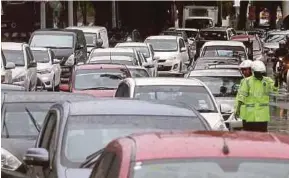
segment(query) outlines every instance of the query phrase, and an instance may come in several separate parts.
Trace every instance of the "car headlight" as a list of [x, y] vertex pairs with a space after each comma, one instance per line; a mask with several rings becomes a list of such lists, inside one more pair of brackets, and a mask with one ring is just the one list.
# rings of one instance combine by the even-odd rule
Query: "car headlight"
[[73, 66], [75, 62], [74, 55], [73, 53], [72, 56], [71, 54], [65, 63], [66, 66]]
[[13, 82], [20, 82], [25, 81], [26, 77], [25, 75], [21, 75], [23, 76], [18, 76], [13, 79]]
[[4, 169], [13, 171], [20, 167], [20, 166], [22, 163], [13, 155], [8, 151], [3, 148], [1, 148], [1, 169]]
[[52, 70], [50, 69], [46, 69], [42, 70], [38, 70], [37, 73], [42, 74], [46, 74], [51, 73]]

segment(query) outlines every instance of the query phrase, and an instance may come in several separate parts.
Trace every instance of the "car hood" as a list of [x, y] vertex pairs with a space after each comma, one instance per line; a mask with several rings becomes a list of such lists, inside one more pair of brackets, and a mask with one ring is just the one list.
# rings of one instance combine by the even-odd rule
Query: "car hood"
[[275, 49], [279, 48], [279, 43], [264, 43], [264, 47], [267, 48], [271, 49]]
[[12, 77], [13, 79], [19, 76], [25, 75], [26, 74], [26, 70], [28, 70], [24, 67], [17, 67], [13, 69], [11, 69], [12, 73]]
[[217, 113], [200, 113], [206, 120], [213, 129], [222, 119], [223, 119], [220, 114], [216, 112]]
[[166, 59], [164, 60], [168, 59], [171, 59], [176, 56], [177, 56], [178, 53], [176, 52], [155, 52], [154, 56], [159, 58], [160, 59]]
[[91, 169], [85, 169], [81, 168], [80, 170], [80, 168], [76, 169], [68, 168], [65, 172], [66, 178], [89, 178], [89, 177], [91, 173]]
[[56, 58], [60, 60], [62, 60], [62, 58], [66, 58], [65, 59], [69, 57], [74, 52], [72, 48], [68, 48], [70, 49], [52, 49], [53, 53], [54, 51], [55, 57]]
[[116, 90], [73, 90], [73, 93], [81, 93], [88, 94], [98, 97], [114, 97]]
[[37, 70], [51, 69], [49, 68], [51, 68], [51, 64], [49, 63], [37, 63]]
[[26, 152], [28, 149], [29, 148], [34, 147], [35, 141], [34, 139], [18, 139], [6, 138], [2, 138], [1, 141], [1, 147], [5, 149], [15, 156], [16, 157], [21, 161], [23, 160], [23, 157]]

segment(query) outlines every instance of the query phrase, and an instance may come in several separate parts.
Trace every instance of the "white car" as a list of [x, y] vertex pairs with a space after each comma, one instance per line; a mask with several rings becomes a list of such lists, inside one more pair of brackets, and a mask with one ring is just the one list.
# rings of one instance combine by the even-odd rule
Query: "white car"
[[31, 91], [35, 91], [37, 87], [37, 64], [34, 58], [30, 48], [28, 44], [24, 43], [4, 42], [2, 42], [2, 49], [7, 62], [12, 62], [16, 65], [14, 69], [12, 69], [12, 83], [18, 85], [24, 86], [26, 90]]
[[151, 77], [146, 68], [145, 68], [141, 66], [126, 66], [130, 73], [132, 78], [138, 78], [147, 77]]
[[1, 49], [2, 62], [1, 63], [1, 83], [5, 83], [10, 84], [12, 83], [12, 69], [16, 68], [15, 67], [15, 64], [12, 62], [7, 62], [5, 57]]
[[106, 64], [111, 63], [125, 65], [131, 66], [129, 65], [135, 66], [139, 66], [139, 64], [137, 60], [129, 56], [97, 56], [90, 58], [88, 62], [87, 60], [87, 64]]
[[225, 123], [220, 110], [214, 97], [206, 85], [199, 80], [195, 79], [175, 78], [164, 78], [155, 77], [151, 78], [127, 78], [120, 83], [116, 92], [115, 97], [125, 97], [141, 99], [146, 100], [163, 100], [180, 102], [185, 103], [199, 111], [200, 113], [207, 121], [214, 130], [227, 130]]
[[145, 41], [146, 43], [150, 43], [153, 47], [154, 55], [155, 53], [155, 58], [158, 58], [158, 74], [160, 75], [165, 74], [163, 75], [170, 74], [176, 74], [183, 73], [187, 71], [187, 67], [186, 65], [189, 61], [189, 57], [186, 45], [182, 37], [176, 36], [165, 35], [161, 35], [159, 36], [152, 36], [148, 37]]
[[154, 59], [154, 53], [152, 45], [147, 43], [135, 42], [127, 42], [123, 43], [117, 43], [115, 47], [116, 48], [133, 48], [142, 53], [143, 53], [148, 63], [150, 63], [154, 65], [154, 67], [150, 69], [151, 76], [152, 76], [156, 77], [157, 75], [158, 63], [156, 59], [155, 57]]
[[200, 50], [200, 56], [198, 57], [234, 57], [235, 54], [239, 55], [241, 57], [241, 61], [248, 59], [247, 50], [245, 46], [242, 42], [236, 41], [208, 41], [210, 42], [205, 42], [204, 44]]
[[59, 62], [59, 60], [55, 59], [55, 56], [52, 50], [48, 48], [31, 48], [33, 56], [37, 63], [37, 75], [39, 79], [41, 79], [42, 82], [47, 90], [57, 91], [59, 90], [60, 80], [61, 68]]

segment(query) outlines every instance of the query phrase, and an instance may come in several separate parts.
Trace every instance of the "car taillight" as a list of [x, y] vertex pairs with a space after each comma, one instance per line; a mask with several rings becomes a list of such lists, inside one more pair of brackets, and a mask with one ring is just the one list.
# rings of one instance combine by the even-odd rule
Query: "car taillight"
[[1, 83], [5, 82], [5, 76], [3, 75], [1, 75]]

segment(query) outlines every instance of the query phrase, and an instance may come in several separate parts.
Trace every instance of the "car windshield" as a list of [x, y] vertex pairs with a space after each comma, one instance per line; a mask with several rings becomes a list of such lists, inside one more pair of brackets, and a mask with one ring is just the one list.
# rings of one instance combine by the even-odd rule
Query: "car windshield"
[[95, 33], [84, 33], [84, 34], [86, 41], [88, 47], [94, 47], [95, 45], [96, 40], [97, 38], [97, 34]]
[[205, 57], [238, 57], [240, 55], [242, 59], [243, 60], [247, 59], [246, 54], [246, 52], [244, 48], [243, 47], [235, 46], [205, 46], [202, 55], [200, 56]]
[[149, 76], [148, 72], [144, 69], [129, 69], [130, 72], [132, 77], [134, 78], [149, 77]]
[[185, 31], [189, 39], [190, 38], [196, 38], [196, 37], [198, 33], [198, 31], [194, 31], [184, 30], [176, 30], [179, 31]]
[[265, 38], [264, 42], [265, 40], [265, 43], [278, 43], [283, 40], [285, 40], [285, 34], [270, 34]]
[[117, 89], [119, 82], [125, 78], [128, 77], [128, 71], [124, 69], [116, 68], [114, 69], [80, 69], [76, 71], [75, 80], [75, 90], [80, 90], [95, 89], [95, 90], [99, 89], [101, 90], [108, 89], [112, 90]]
[[152, 46], [154, 51], [156, 52], [160, 52], [164, 51], [162, 52], [171, 51], [177, 51], [178, 48], [177, 41], [176, 39], [148, 39], [147, 38], [146, 43], [150, 43]]
[[25, 66], [24, 55], [23, 51], [21, 50], [9, 50], [3, 49], [3, 54], [5, 55], [6, 61], [7, 62], [12, 62], [16, 65], [14, 66]]
[[74, 46], [74, 39], [73, 35], [69, 34], [35, 34], [32, 38], [30, 45], [32, 47], [45, 47], [62, 48], [73, 48]]
[[155, 85], [151, 86], [137, 86], [135, 87], [134, 96], [136, 98], [146, 100], [160, 100], [175, 101], [179, 101], [187, 104], [194, 107], [198, 110], [209, 110], [213, 112], [217, 112], [216, 108], [213, 103], [213, 101], [207, 90], [202, 86], [179, 86], [167, 85], [169, 86], [161, 85]]
[[185, 28], [194, 28], [199, 29], [211, 27], [213, 26], [213, 21], [210, 19], [187, 19], [185, 22]]
[[134, 53], [132, 52], [116, 52], [104, 51], [106, 52], [100, 51], [93, 51], [90, 57], [90, 58], [94, 57], [109, 56], [127, 56], [132, 58], [136, 58]]
[[41, 129], [36, 127], [41, 127], [47, 113], [50, 107], [53, 103], [12, 103], [10, 104], [4, 104], [4, 114], [2, 117], [2, 132], [1, 136], [5, 138], [31, 138], [36, 139], [39, 133], [37, 129]]
[[119, 48], [133, 48], [142, 53], [143, 53], [146, 58], [149, 58], [150, 56], [149, 50], [148, 47], [144, 46], [119, 46]]
[[[236, 94], [238, 90], [238, 88], [243, 77], [242, 76], [238, 77], [233, 77], [227, 76], [223, 75], [225, 76], [189, 76], [200, 80], [207, 85], [207, 86], [215, 97], [222, 96], [226, 96], [231, 97], [236, 96]], [[222, 90], [221, 88], [222, 86]]]
[[203, 178], [265, 178], [288, 178], [289, 160], [277, 160], [265, 158], [264, 159], [226, 158], [197, 158], [193, 159], [180, 159], [158, 160], [144, 161], [134, 162], [133, 170], [134, 170], [133, 178], [155, 177], [160, 178], [190, 178], [194, 177]]
[[227, 37], [227, 33], [224, 31], [200, 31], [199, 36], [200, 34], [200, 39], [203, 40], [228, 40]]
[[48, 51], [34, 50], [32, 50], [32, 54], [33, 54], [35, 60], [39, 63], [49, 63], [50, 61], [50, 59]]
[[61, 152], [61, 163], [67, 167], [73, 167], [77, 168], [89, 155], [105, 147], [108, 143], [114, 139], [134, 133], [151, 132], [165, 130], [206, 130], [205, 126], [200, 119], [193, 115], [188, 117], [182, 116], [168, 116], [146, 115], [101, 115], [97, 116], [70, 116], [64, 130], [62, 147]]

